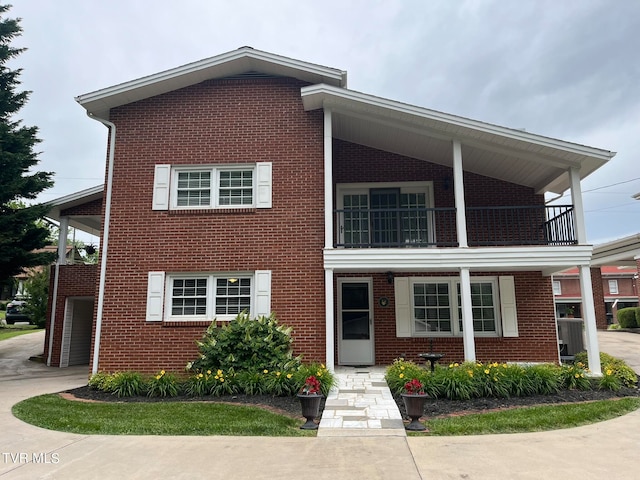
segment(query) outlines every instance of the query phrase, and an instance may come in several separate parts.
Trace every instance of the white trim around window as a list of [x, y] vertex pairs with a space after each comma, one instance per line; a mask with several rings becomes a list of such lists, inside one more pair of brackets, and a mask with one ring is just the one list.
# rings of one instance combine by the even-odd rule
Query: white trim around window
[[181, 166], [155, 165], [152, 210], [169, 210], [229, 209], [244, 208], [272, 208], [272, 162], [260, 162], [255, 164]]
[[147, 321], [196, 321], [231, 320], [238, 314], [246, 310], [251, 317], [270, 314], [271, 272], [266, 270], [251, 272], [211, 273], [177, 273], [149, 272], [149, 280], [147, 298]]
[[553, 280], [552, 282], [553, 294], [556, 295], [562, 295], [562, 293], [561, 282], [558, 280]]
[[619, 294], [618, 282], [617, 279], [609, 279], [608, 282], [609, 292], [611, 295], [615, 295]]

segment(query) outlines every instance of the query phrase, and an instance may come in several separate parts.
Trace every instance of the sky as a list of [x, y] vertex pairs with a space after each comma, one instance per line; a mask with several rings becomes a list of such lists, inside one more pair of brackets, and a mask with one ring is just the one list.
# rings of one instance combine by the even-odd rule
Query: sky
[[40, 196], [39, 201], [49, 201], [103, 183], [108, 129], [87, 116], [74, 97], [246, 46], [347, 71], [350, 89], [460, 116], [617, 152], [610, 162], [582, 181], [588, 241], [597, 244], [640, 232], [640, 202], [630, 197], [640, 190], [640, 0], [340, 0], [307, 1], [191, 0], [112, 0], [105, 2], [82, 0], [13, 0], [14, 5], [5, 16], [21, 19], [23, 33], [12, 45], [28, 49], [9, 64], [10, 68], [22, 68], [21, 88], [32, 92], [28, 104], [18, 113], [25, 125], [39, 127], [39, 170], [55, 172], [55, 185]]

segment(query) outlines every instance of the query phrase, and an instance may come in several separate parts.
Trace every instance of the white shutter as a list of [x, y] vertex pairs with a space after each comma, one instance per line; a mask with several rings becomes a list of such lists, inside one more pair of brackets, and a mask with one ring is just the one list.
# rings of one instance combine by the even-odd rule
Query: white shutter
[[256, 175], [257, 179], [256, 181], [257, 189], [256, 208], [272, 208], [272, 162], [260, 162], [256, 164]]
[[271, 271], [267, 270], [259, 270], [255, 272], [255, 296], [253, 317], [263, 316], [269, 316], [271, 312]]
[[156, 165], [154, 175], [153, 197], [152, 206], [152, 210], [168, 210], [169, 206], [170, 178], [171, 165]]
[[163, 321], [163, 316], [164, 290], [165, 284], [165, 272], [148, 272], [148, 279], [147, 302], [146, 321]]
[[504, 337], [519, 337], [518, 331], [517, 314], [516, 304], [515, 285], [513, 276], [499, 276], [500, 299], [500, 303], [502, 322], [502, 332]]
[[411, 337], [411, 306], [409, 284], [409, 278], [405, 277], [394, 278], [395, 300], [396, 328], [396, 337]]

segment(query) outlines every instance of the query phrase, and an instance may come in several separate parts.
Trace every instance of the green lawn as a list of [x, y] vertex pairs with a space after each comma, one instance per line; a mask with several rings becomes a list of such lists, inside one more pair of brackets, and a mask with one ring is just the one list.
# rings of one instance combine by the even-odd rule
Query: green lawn
[[2, 325], [0, 328], [0, 341], [20, 335], [37, 332], [43, 330], [38, 328], [34, 325]]
[[272, 413], [256, 407], [207, 402], [159, 402], [137, 403], [93, 403], [67, 400], [54, 393], [28, 399], [16, 404], [12, 410], [16, 417], [26, 422], [46, 429], [85, 434], [134, 435], [202, 435], [267, 436], [314, 436], [316, 431], [306, 431], [298, 429], [304, 422], [303, 418], [297, 419]]
[[430, 435], [473, 435], [507, 433], [518, 433], [562, 429], [575, 427], [611, 419], [633, 411], [640, 407], [640, 398], [633, 397], [614, 400], [606, 400], [593, 402], [520, 408], [505, 411], [476, 414], [436, 419], [432, 419], [425, 422]]

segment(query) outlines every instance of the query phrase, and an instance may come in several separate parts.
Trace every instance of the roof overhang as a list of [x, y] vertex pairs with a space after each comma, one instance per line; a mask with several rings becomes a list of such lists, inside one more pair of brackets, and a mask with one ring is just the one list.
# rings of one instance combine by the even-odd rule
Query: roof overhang
[[247, 47], [242, 47], [236, 50], [110, 87], [76, 97], [76, 101], [82, 105], [90, 115], [105, 119], [109, 118], [110, 109], [123, 105], [200, 83], [207, 80], [224, 78], [251, 72], [257, 72], [268, 75], [296, 78], [312, 84], [323, 83], [338, 87], [346, 87], [347, 75], [345, 71], [285, 57]]
[[640, 260], [640, 233], [595, 246], [593, 252], [592, 260], [591, 262], [592, 266], [612, 265], [627, 266], [637, 266], [637, 260]]
[[[61, 212], [70, 208], [79, 206], [103, 198], [104, 192], [104, 186], [100, 185], [71, 194], [46, 203], [51, 208], [45, 217], [59, 222], [61, 218]], [[69, 217], [69, 225], [80, 230], [96, 236], [100, 236], [101, 226], [101, 215], [73, 215]]]
[[301, 94], [305, 110], [327, 109], [332, 112], [332, 134], [335, 138], [447, 166], [452, 166], [452, 140], [459, 140], [462, 144], [464, 170], [521, 185], [532, 187], [539, 193], [549, 192], [562, 193], [570, 187], [568, 169], [577, 168], [581, 178], [585, 178], [612, 158], [616, 153], [609, 151], [572, 143], [423, 108], [330, 85], [321, 84], [302, 87]]

